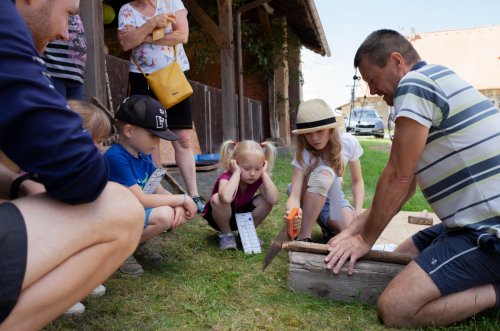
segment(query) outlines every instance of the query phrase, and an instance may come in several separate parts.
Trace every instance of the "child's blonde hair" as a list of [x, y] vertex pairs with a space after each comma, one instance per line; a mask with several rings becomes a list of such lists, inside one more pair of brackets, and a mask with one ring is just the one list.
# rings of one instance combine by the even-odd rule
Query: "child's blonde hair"
[[342, 143], [340, 133], [336, 128], [329, 128], [329, 138], [325, 147], [321, 150], [317, 150], [308, 143], [304, 134], [298, 134], [296, 138], [296, 145], [297, 149], [296, 152], [297, 160], [301, 166], [305, 167], [303, 155], [305, 149], [312, 155], [312, 163], [310, 167], [307, 171], [308, 172], [315, 168], [319, 165], [320, 159], [323, 159], [334, 171], [337, 176], [342, 177], [345, 169], [344, 163], [342, 159]]
[[222, 165], [222, 167], [225, 171], [229, 169], [230, 160], [233, 159], [238, 160], [242, 155], [250, 153], [260, 155], [268, 162], [268, 167], [267, 171], [270, 175], [273, 169], [276, 157], [276, 148], [273, 143], [267, 141], [260, 143], [258, 143], [252, 140], [243, 140], [239, 142], [236, 142], [232, 140], [227, 140], [222, 143], [220, 153], [220, 158]]
[[82, 118], [83, 122], [83, 127], [91, 134], [93, 138], [100, 138], [109, 136], [111, 129], [111, 123], [109, 119], [105, 113], [100, 109], [94, 105], [88, 102], [76, 100], [69, 100], [68, 104], [72, 110], [79, 114]]

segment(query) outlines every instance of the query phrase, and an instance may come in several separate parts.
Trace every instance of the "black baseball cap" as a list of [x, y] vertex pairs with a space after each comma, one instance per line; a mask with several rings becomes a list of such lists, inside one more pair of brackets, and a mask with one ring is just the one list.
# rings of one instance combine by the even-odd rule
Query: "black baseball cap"
[[163, 106], [158, 101], [151, 97], [146, 95], [132, 95], [124, 100], [119, 106], [115, 115], [115, 118], [124, 122], [141, 127], [147, 130], [160, 138], [171, 141], [177, 140], [179, 138], [173, 132], [168, 129], [167, 122], [167, 112]]

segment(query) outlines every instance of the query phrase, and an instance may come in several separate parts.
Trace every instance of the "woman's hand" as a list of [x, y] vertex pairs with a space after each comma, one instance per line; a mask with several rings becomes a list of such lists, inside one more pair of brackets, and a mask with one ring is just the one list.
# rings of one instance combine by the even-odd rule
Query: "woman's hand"
[[166, 27], [170, 23], [175, 24], [176, 20], [175, 14], [158, 14], [150, 19], [148, 22], [150, 23], [153, 29], [158, 28], [162, 28]]

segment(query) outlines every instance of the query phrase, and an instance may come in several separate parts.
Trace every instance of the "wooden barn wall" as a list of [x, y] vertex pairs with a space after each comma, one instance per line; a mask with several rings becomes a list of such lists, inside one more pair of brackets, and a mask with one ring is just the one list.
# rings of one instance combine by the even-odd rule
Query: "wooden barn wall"
[[[223, 117], [221, 103], [222, 93], [220, 89], [203, 84], [190, 80], [193, 90], [193, 95], [191, 98], [191, 105], [193, 118], [202, 154], [217, 153], [223, 138], [223, 132], [222, 121]], [[109, 55], [107, 57], [107, 67], [114, 111], [127, 95], [128, 75], [129, 61]], [[244, 98], [244, 104], [246, 117], [245, 126], [246, 139], [252, 139], [260, 142], [264, 140], [265, 136], [262, 128], [263, 118], [263, 111], [262, 102], [252, 99]], [[237, 104], [236, 95], [234, 96]]]

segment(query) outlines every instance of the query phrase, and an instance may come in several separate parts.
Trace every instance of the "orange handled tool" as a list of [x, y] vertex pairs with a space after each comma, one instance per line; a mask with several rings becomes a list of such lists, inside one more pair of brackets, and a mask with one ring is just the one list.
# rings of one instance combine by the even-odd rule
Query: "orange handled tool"
[[297, 208], [293, 208], [291, 212], [290, 211], [286, 218], [288, 225], [288, 237], [292, 240], [294, 240], [297, 236], [299, 232], [300, 228], [298, 228], [296, 229], [294, 225], [294, 220], [297, 215], [298, 215], [299, 209]]

